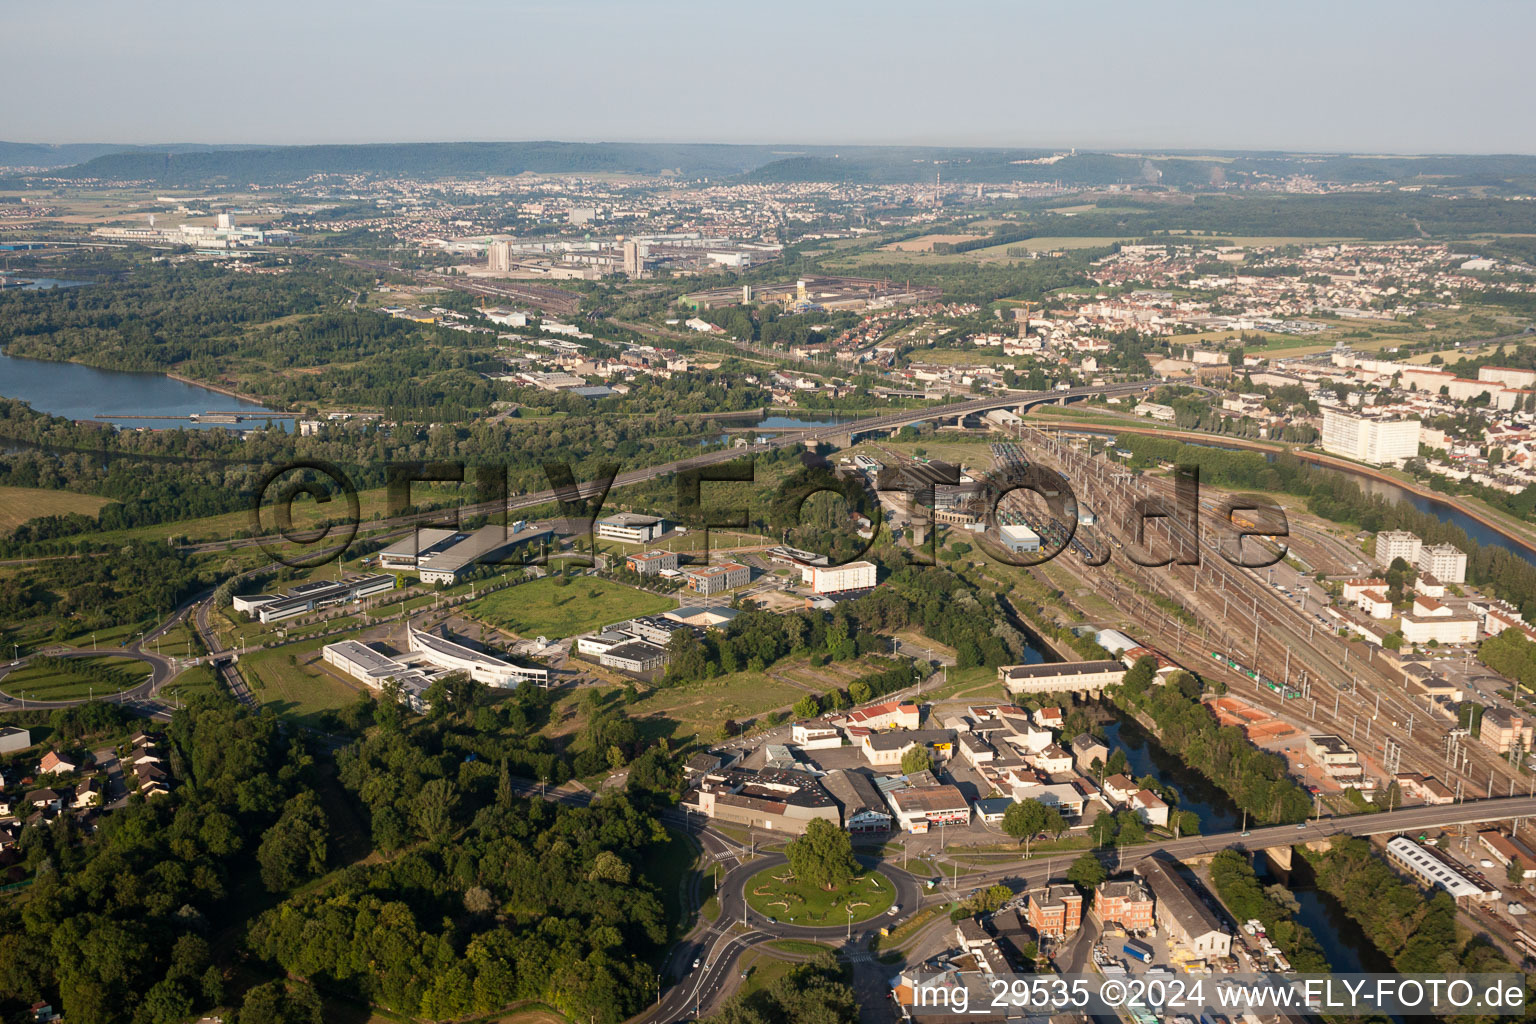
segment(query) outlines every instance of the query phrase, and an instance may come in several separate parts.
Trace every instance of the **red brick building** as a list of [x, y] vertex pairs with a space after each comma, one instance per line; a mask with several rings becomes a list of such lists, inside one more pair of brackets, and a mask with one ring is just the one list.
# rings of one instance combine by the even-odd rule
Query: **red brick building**
[[1155, 905], [1153, 895], [1145, 883], [1139, 879], [1118, 881], [1105, 881], [1097, 888], [1094, 907], [1101, 921], [1106, 924], [1117, 924], [1130, 931], [1148, 931], [1154, 926]]
[[1060, 938], [1073, 934], [1081, 927], [1082, 919], [1083, 898], [1075, 887], [1068, 885], [1048, 885], [1030, 891], [1027, 908], [1028, 923], [1040, 934]]

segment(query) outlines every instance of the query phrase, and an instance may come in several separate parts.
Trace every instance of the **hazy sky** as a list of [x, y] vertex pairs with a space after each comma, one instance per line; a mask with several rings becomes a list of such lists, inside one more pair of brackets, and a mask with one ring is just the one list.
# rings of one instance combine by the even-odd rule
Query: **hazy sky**
[[1346, 150], [1358, 152], [1536, 152], [1536, 110], [1528, 57], [1536, 38], [1536, 4], [1525, 2], [1430, 3], [1413, 0], [1134, 2], [963, 0], [775, 0], [750, 4], [719, 0], [387, 0], [345, 4], [336, 0], [74, 0], [68, 3], [8, 3], [0, 36], [0, 140], [47, 142], [327, 142], [554, 139]]

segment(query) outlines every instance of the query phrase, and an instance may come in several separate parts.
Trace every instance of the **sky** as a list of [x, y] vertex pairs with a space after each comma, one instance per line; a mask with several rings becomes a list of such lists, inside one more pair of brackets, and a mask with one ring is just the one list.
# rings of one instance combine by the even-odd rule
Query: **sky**
[[667, 141], [1015, 146], [1102, 149], [1262, 149], [1398, 153], [1536, 153], [1536, 92], [1526, 71], [1536, 30], [1536, 3], [1481, 0], [1455, 5], [1408, 0], [1116, 2], [1101, 0], [776, 0], [748, 5], [722, 0], [259, 0], [75, 0], [8, 5], [0, 45], [0, 140], [55, 143], [298, 143], [477, 140]]

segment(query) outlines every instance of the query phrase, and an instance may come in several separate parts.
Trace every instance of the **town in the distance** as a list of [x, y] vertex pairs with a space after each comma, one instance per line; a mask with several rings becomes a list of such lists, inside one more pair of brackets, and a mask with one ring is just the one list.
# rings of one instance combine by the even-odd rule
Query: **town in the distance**
[[516, 143], [98, 151], [0, 144], [0, 983], [0, 1021], [130, 1024], [467, 1020], [535, 1024], [1041, 1021], [1154, 1024], [1275, 1024], [1269, 1009], [1186, 1012], [1134, 1001], [1109, 1014], [993, 1003], [988, 979], [1077, 974], [1144, 983], [1256, 973], [1498, 974], [1536, 964], [1536, 462], [1536, 157], [1368, 157], [1268, 154]]

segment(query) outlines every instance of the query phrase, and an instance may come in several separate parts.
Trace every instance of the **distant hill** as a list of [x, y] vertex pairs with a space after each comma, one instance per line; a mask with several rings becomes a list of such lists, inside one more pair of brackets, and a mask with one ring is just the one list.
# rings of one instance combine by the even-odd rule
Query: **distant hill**
[[145, 151], [159, 153], [176, 152], [181, 153], [211, 151], [222, 147], [197, 144], [177, 144], [143, 147], [136, 147], [110, 143], [89, 143], [54, 145], [0, 141], [0, 168], [52, 168], [69, 167], [112, 153]]
[[923, 183], [939, 175], [946, 182], [1058, 182], [1070, 186], [1154, 183], [1175, 187], [1197, 187], [1308, 175], [1319, 180], [1346, 183], [1384, 180], [1455, 187], [1529, 188], [1536, 184], [1536, 157], [1515, 155], [1395, 157], [1267, 152], [1056, 153], [1038, 149], [877, 146], [786, 146], [685, 143], [581, 143], [534, 141], [526, 142], [273, 146], [196, 146], [117, 147], [105, 145], [49, 146], [0, 142], [0, 167], [48, 166], [56, 177], [144, 181], [165, 186], [279, 185], [321, 174], [356, 174], [421, 178], [516, 174], [522, 172], [676, 174], [686, 178], [727, 178], [770, 183], [833, 181], [856, 183]]

